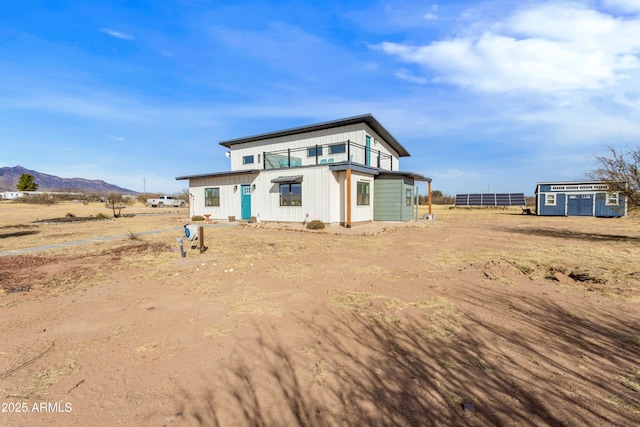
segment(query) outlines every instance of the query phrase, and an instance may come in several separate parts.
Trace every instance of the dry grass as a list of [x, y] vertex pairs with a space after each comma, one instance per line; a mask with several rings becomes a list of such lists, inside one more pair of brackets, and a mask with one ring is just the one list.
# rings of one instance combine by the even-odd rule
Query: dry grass
[[[6, 293], [0, 299], [23, 305], [30, 299], [68, 300], [73, 293], [103, 297], [128, 316], [113, 318], [95, 337], [87, 330], [87, 346], [108, 343], [128, 349], [137, 362], [147, 356], [163, 361], [183, 348], [201, 356], [214, 350], [232, 362], [238, 342], [259, 346], [255, 330], [273, 328], [282, 344], [282, 360], [290, 361], [293, 373], [304, 371], [301, 392], [316, 391], [321, 398], [339, 380], [369, 374], [383, 386], [391, 383], [394, 393], [405, 384], [417, 384], [409, 391], [434, 396], [428, 403], [453, 408], [479, 394], [486, 393], [476, 416], [505, 410], [534, 416], [533, 424], [551, 423], [552, 418], [536, 418], [538, 408], [526, 407], [528, 396], [536, 396], [536, 390], [571, 390], [577, 397], [561, 415], [571, 414], [577, 401], [599, 415], [612, 411], [637, 419], [640, 373], [632, 362], [614, 365], [610, 360], [639, 351], [640, 336], [633, 331], [635, 301], [640, 300], [640, 228], [636, 219], [544, 218], [520, 216], [516, 210], [452, 210], [436, 208], [437, 220], [392, 229], [362, 232], [356, 227], [343, 234], [299, 232], [253, 227], [207, 229], [207, 251], [181, 258], [175, 242], [184, 218], [179, 216], [135, 217], [89, 224], [77, 233], [78, 224], [37, 225], [7, 223], [0, 231], [0, 244], [12, 248], [74, 240], [79, 235], [91, 238], [122, 234], [119, 239], [42, 252], [36, 256], [6, 256], [12, 266], [21, 265], [11, 283], [30, 286], [35, 292], [20, 296]], [[76, 358], [68, 357], [30, 371], [20, 393], [39, 398], [53, 392], [53, 386], [79, 368]], [[478, 424], [501, 424], [504, 419], [478, 418]], [[543, 395], [556, 404], [565, 396], [561, 393]], [[331, 346], [341, 341], [345, 353], [332, 353]], [[169, 322], [181, 325], [179, 334], [171, 336]], [[248, 372], [257, 372], [263, 363], [255, 358]], [[140, 305], [152, 301], [159, 310], [145, 311]], [[144, 235], [147, 229], [172, 229], [163, 233]], [[333, 331], [352, 330], [353, 340], [347, 334], [331, 335]], [[55, 321], [66, 313], [55, 308]], [[606, 301], [608, 311], [597, 311]], [[598, 392], [593, 394], [582, 391], [590, 387]], [[120, 279], [125, 285], [109, 286]], [[144, 322], [134, 316], [144, 312]]]

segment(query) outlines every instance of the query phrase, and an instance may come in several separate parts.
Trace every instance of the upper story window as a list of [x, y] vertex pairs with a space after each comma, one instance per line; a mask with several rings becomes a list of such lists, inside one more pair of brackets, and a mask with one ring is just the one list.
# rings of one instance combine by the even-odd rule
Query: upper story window
[[308, 157], [322, 156], [323, 152], [323, 148], [322, 146], [318, 146], [318, 147], [309, 148], [307, 149], [308, 155]]
[[247, 156], [243, 156], [243, 164], [253, 164], [254, 162], [254, 157], [253, 155], [249, 155]]
[[339, 144], [329, 145], [329, 154], [337, 154], [346, 153], [346, 144], [343, 143]]

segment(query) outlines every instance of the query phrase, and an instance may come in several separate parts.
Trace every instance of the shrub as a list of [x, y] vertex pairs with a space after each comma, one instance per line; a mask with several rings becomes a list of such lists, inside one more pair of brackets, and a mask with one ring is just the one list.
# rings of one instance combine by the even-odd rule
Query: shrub
[[98, 213], [95, 217], [97, 218], [95, 219], [101, 220], [110, 218], [108, 216], [102, 213]]
[[203, 216], [195, 215], [191, 217], [191, 220], [194, 221], [203, 221], [206, 219]]
[[321, 221], [319, 220], [313, 220], [306, 225], [307, 229], [318, 230], [320, 230], [325, 228], [325, 224]]

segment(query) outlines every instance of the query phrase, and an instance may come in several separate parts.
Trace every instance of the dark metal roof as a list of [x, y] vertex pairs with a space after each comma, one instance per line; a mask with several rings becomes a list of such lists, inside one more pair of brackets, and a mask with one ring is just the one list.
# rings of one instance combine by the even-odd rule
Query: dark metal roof
[[329, 165], [330, 171], [343, 171], [347, 169], [350, 169], [357, 172], [368, 173], [372, 175], [405, 177], [413, 179], [416, 181], [421, 181], [430, 182], [433, 180], [420, 174], [408, 171], [393, 171], [365, 166], [348, 162], [343, 163], [338, 163]]
[[261, 140], [271, 138], [286, 136], [315, 131], [328, 129], [336, 127], [362, 123], [366, 124], [379, 135], [398, 153], [399, 157], [406, 157], [411, 155], [370, 113], [358, 116], [310, 125], [298, 127], [267, 133], [241, 138], [228, 140], [218, 143], [225, 147], [229, 148], [233, 145]]
[[303, 179], [303, 175], [298, 175], [294, 176], [281, 176], [277, 178], [272, 179], [270, 183], [301, 183]]
[[381, 176], [386, 175], [394, 175], [406, 177], [414, 179], [416, 181], [420, 181], [431, 182], [432, 180], [433, 179], [429, 178], [417, 173], [406, 171], [391, 171], [379, 169], [379, 173]]
[[358, 172], [365, 173], [373, 175], [378, 175], [378, 169], [371, 167], [350, 162], [340, 162], [342, 163], [329, 164], [329, 169], [332, 171], [344, 171], [348, 169]]
[[212, 173], [185, 176], [177, 177], [174, 179], [179, 180], [196, 179], [205, 178], [222, 177], [227, 176], [231, 176], [247, 174], [257, 174], [261, 172], [261, 170], [255, 169], [246, 170], [226, 172]]

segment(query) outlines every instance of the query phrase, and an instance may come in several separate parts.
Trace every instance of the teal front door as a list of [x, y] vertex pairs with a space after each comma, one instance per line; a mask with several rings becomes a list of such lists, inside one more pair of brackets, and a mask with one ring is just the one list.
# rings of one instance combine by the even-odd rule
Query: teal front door
[[251, 189], [250, 185], [241, 185], [241, 217], [244, 221], [250, 219], [251, 215]]

